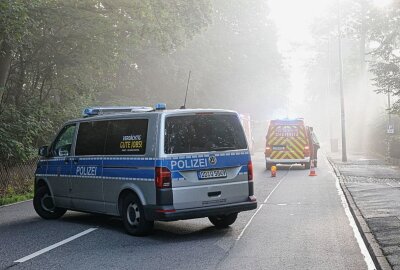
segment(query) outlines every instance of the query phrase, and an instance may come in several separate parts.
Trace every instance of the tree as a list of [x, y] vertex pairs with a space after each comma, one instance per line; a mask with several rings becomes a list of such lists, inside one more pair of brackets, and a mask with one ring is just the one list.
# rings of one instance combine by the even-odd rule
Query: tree
[[68, 0], [19, 0], [15, 1], [5, 0], [0, 3], [0, 84], [0, 149], [0, 159], [27, 159], [33, 156], [35, 146], [49, 141], [49, 135], [53, 134], [65, 119], [77, 116], [84, 105], [96, 103], [99, 97], [122, 86], [128, 87], [135, 84], [131, 77], [125, 85], [121, 74], [135, 74], [136, 56], [145, 49], [150, 48], [170, 53], [209, 24], [210, 3], [206, 0], [199, 1], [129, 0], [106, 1], [86, 0], [82, 1]]
[[[399, 48], [400, 40], [400, 35], [399, 31], [400, 27], [400, 3], [394, 0], [393, 4], [385, 9], [375, 9], [371, 10], [371, 15], [368, 20], [369, 32], [369, 41], [375, 48], [369, 53], [372, 57], [371, 66], [371, 71], [374, 75], [374, 83], [377, 93], [390, 94], [396, 97], [400, 97], [400, 52]], [[400, 102], [398, 99], [393, 105], [392, 112], [395, 113], [400, 114]]]

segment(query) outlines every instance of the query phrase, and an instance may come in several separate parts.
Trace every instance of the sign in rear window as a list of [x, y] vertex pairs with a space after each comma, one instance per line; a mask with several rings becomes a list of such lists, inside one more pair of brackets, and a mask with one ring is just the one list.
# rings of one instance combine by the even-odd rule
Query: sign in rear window
[[120, 120], [110, 121], [109, 124], [106, 142], [105, 155], [141, 155], [145, 154], [146, 148], [146, 144], [148, 123], [148, 119], [127, 119], [125, 120]]
[[298, 137], [299, 135], [299, 133], [298, 126], [293, 126], [290, 125], [286, 126], [277, 126], [275, 130], [275, 136], [278, 137]]

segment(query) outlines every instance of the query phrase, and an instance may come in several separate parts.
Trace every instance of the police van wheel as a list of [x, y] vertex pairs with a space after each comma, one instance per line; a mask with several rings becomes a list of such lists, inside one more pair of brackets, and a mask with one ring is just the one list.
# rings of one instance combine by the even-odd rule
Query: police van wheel
[[133, 194], [127, 194], [123, 200], [122, 211], [122, 217], [124, 226], [127, 232], [132, 235], [137, 236], [143, 236], [149, 234], [152, 230], [154, 225], [154, 221], [149, 221], [145, 219], [144, 209], [139, 198]]
[[53, 199], [50, 194], [49, 190], [46, 186], [42, 186], [37, 189], [34, 196], [33, 201], [33, 205], [36, 212], [39, 216], [45, 219], [57, 219], [64, 215], [67, 210], [62, 208], [55, 207]]
[[236, 221], [238, 213], [231, 213], [233, 214], [224, 215], [212, 216], [208, 217], [211, 223], [218, 228], [226, 228], [233, 224]]
[[310, 162], [308, 162], [304, 164], [304, 168], [306, 169], [310, 169]]

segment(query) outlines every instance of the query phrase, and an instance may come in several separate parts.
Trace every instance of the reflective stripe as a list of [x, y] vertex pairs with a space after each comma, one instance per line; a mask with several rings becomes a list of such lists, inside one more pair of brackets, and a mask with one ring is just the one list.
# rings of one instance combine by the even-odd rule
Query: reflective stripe
[[[177, 155], [156, 159], [152, 158], [112, 157], [93, 157], [89, 158], [73, 157], [68, 157], [71, 163], [64, 163], [65, 158], [54, 158], [47, 160], [48, 165], [47, 170], [43, 170], [35, 174], [38, 177], [59, 177], [70, 178], [72, 181], [77, 178], [84, 179], [122, 180], [129, 181], [154, 181], [155, 177], [155, 167], [166, 167], [170, 169], [173, 180], [182, 180], [184, 179], [180, 173], [184, 171], [191, 171], [204, 170], [218, 168], [240, 167], [239, 174], [247, 174], [247, 165], [250, 160], [250, 155], [248, 150], [242, 150], [238, 151], [233, 151], [210, 153], [205, 153], [194, 155]], [[208, 159], [212, 155], [216, 156], [217, 163], [212, 165]], [[77, 164], [71, 164], [74, 159], [78, 160]]]

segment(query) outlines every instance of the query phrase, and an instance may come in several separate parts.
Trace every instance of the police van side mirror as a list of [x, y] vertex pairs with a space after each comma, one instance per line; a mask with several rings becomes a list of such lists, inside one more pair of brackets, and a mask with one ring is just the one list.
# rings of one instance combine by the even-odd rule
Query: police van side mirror
[[43, 146], [41, 147], [40, 147], [38, 152], [39, 156], [43, 157], [47, 157], [49, 154], [49, 150], [48, 146]]

